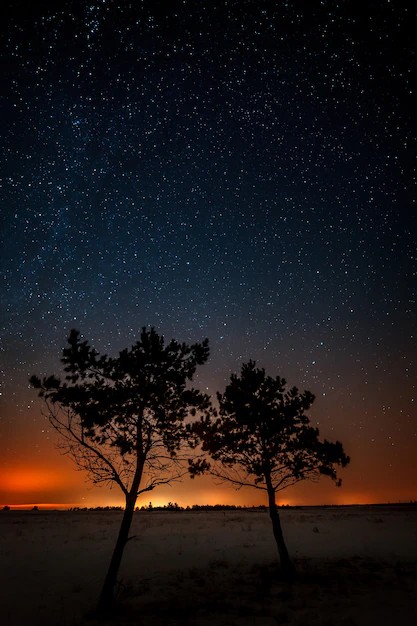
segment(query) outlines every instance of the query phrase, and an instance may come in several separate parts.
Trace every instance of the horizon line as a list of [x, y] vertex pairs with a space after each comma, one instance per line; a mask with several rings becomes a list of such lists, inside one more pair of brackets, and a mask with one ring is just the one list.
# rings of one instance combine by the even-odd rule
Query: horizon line
[[[124, 510], [124, 505], [105, 505], [86, 506], [85, 504], [73, 503], [37, 503], [14, 504], [0, 504], [0, 512], [4, 510], [31, 511], [35, 508], [39, 510], [47, 510], [52, 511], [56, 510], [69, 511], [73, 509], [88, 510], [92, 511], [102, 509], [117, 509]], [[334, 507], [377, 506], [410, 505], [417, 504], [417, 499], [412, 499], [408, 500], [372, 502], [327, 503], [305, 504], [277, 504], [278, 508], [307, 508]], [[201, 504], [195, 504], [183, 506], [178, 505], [178, 510], [183, 511], [192, 510], [193, 507], [198, 508], [214, 508], [216, 507], [242, 509], [255, 509], [257, 508], [268, 509], [268, 505], [262, 504], [244, 504], [240, 505], [231, 503]], [[155, 505], [150, 509], [144, 505], [135, 507], [135, 511], [145, 511], [160, 510], [175, 511], [175, 508], [169, 508], [168, 503], [164, 505]]]

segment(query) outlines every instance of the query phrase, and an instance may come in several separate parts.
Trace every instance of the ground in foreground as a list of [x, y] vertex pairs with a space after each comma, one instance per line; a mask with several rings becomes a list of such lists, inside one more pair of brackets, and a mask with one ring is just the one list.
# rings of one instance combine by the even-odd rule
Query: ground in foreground
[[[135, 537], [127, 546], [120, 574], [119, 611], [109, 622], [116, 625], [171, 626], [267, 626], [281, 624], [319, 626], [382, 626], [386, 624], [408, 626], [417, 622], [417, 508], [344, 508], [284, 510], [283, 524], [289, 547], [299, 569], [299, 578], [295, 584], [285, 583], [279, 575], [267, 512], [140, 512], [135, 515], [132, 532]], [[30, 624], [70, 626], [97, 623], [86, 616], [95, 604], [120, 521], [119, 512], [11, 512], [0, 514], [0, 586], [1, 623], [7, 626]]]

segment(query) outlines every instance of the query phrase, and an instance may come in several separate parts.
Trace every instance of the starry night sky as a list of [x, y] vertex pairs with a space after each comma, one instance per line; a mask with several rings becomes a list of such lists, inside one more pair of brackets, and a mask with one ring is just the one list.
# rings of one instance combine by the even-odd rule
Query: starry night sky
[[[415, 12], [404, 2], [205, 0], [63, 2], [6, 2], [1, 22], [1, 265], [3, 277], [1, 312], [3, 386], [0, 422], [0, 504], [35, 502], [108, 503], [107, 492], [89, 488], [67, 459], [59, 456], [35, 392], [28, 387], [28, 375], [58, 373], [60, 352], [71, 327], [79, 328], [97, 349], [113, 355], [137, 340], [141, 326], [152, 325], [169, 340], [210, 340], [211, 356], [196, 378], [196, 385], [214, 394], [247, 359], [317, 395], [311, 416], [324, 436], [341, 440], [353, 462], [342, 474], [345, 486], [338, 490], [324, 479], [318, 486], [306, 484], [289, 491], [287, 500], [300, 503], [394, 501], [417, 498], [416, 337], [416, 219]], [[196, 502], [256, 502], [257, 492], [234, 492], [202, 479], [161, 492], [161, 501]]]

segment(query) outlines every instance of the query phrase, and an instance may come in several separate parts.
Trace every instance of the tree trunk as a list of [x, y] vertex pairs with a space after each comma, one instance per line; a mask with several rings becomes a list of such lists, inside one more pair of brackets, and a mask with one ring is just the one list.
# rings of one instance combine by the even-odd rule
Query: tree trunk
[[103, 586], [99, 597], [98, 606], [98, 613], [102, 615], [108, 614], [114, 608], [115, 592], [115, 587], [124, 549], [129, 538], [129, 532], [133, 516], [136, 499], [136, 494], [126, 497], [126, 505], [121, 524], [117, 540]]
[[275, 491], [269, 478], [266, 479], [269, 505], [269, 513], [272, 524], [274, 537], [276, 541], [281, 567], [282, 573], [285, 578], [290, 580], [294, 578], [296, 574], [295, 566], [291, 560], [286, 546], [282, 530], [278, 509], [275, 500]]

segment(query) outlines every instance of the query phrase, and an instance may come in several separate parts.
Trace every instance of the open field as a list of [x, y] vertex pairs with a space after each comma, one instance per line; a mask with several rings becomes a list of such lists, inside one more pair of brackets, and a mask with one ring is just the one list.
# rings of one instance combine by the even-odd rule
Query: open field
[[[295, 584], [282, 582], [276, 564], [276, 552], [267, 512], [253, 511], [203, 512], [136, 512], [131, 534], [136, 536], [127, 544], [120, 574], [121, 612], [110, 622], [118, 625], [169, 626], [270, 626], [280, 624], [318, 626], [374, 626], [379, 625], [411, 626], [417, 623], [417, 507], [391, 507], [288, 508], [282, 511], [282, 522], [289, 549], [296, 562], [300, 576]], [[4, 626], [39, 625], [56, 626], [96, 625], [85, 616], [94, 606], [109, 560], [122, 514], [118, 512], [9, 512], [0, 512], [0, 623]]]

